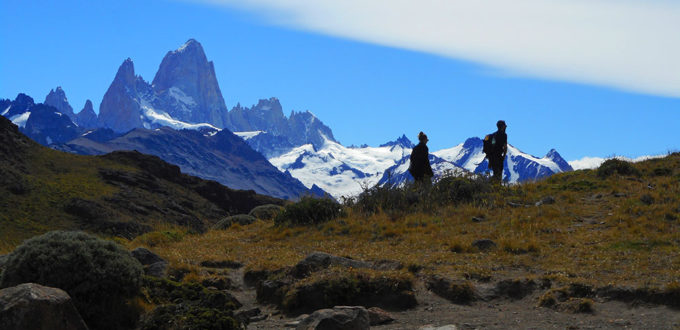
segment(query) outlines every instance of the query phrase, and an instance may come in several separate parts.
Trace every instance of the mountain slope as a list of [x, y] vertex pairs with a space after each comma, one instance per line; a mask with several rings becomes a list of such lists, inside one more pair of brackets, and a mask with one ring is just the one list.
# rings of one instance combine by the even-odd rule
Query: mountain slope
[[210, 180], [214, 180], [234, 188], [253, 190], [260, 193], [287, 199], [295, 199], [312, 192], [296, 179], [278, 170], [268, 160], [248, 146], [242, 139], [227, 130], [218, 131], [212, 130], [197, 131], [189, 130], [176, 130], [166, 127], [152, 130], [144, 129], [135, 129], [121, 136], [108, 141], [98, 140], [86, 135], [57, 147], [59, 150], [84, 154], [102, 154], [117, 150], [136, 150], [146, 154], [155, 155], [170, 163], [178, 165], [184, 172]]
[[196, 231], [202, 231], [226, 215], [246, 213], [256, 205], [272, 203], [282, 204], [282, 200], [257, 194], [251, 191], [232, 190], [213, 181], [204, 180], [181, 173], [178, 167], [167, 163], [156, 157], [133, 152], [118, 152], [98, 157], [75, 155], [54, 150], [41, 146], [21, 133], [8, 119], [0, 116], [0, 210], [0, 248], [16, 245], [24, 239], [50, 230], [61, 229], [81, 229], [130, 238], [155, 228], [165, 228], [169, 226], [179, 226]]

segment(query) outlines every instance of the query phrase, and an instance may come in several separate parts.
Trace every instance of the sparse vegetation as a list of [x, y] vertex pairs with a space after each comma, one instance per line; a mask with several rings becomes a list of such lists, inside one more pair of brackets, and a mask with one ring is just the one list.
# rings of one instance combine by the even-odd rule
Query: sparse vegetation
[[258, 206], [250, 210], [249, 215], [262, 220], [272, 220], [283, 210], [283, 206], [272, 204], [267, 204], [265, 205]]
[[343, 214], [343, 209], [341, 205], [329, 198], [323, 198], [303, 197], [300, 201], [286, 205], [282, 211], [275, 217], [275, 223], [279, 225], [289, 225], [293, 226], [302, 225], [311, 225], [320, 224], [339, 217]]
[[137, 323], [138, 311], [135, 307], [130, 305], [130, 300], [139, 293], [142, 277], [142, 266], [123, 247], [112, 242], [103, 240], [82, 232], [55, 231], [27, 240], [10, 254], [0, 280], [0, 287], [7, 287], [29, 282], [62, 289], [69, 293], [84, 320], [90, 327], [98, 329], [115, 329], [132, 328]]
[[230, 228], [233, 224], [246, 225], [252, 224], [256, 219], [255, 217], [248, 215], [242, 214], [230, 216], [223, 219], [217, 222], [212, 229], [223, 230]]

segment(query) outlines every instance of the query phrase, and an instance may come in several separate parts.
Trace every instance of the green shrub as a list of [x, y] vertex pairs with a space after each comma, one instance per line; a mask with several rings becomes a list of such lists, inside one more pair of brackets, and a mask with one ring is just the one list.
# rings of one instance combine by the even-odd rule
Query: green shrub
[[303, 197], [299, 202], [286, 205], [282, 211], [275, 217], [275, 223], [278, 225], [286, 224], [291, 225], [309, 225], [318, 224], [340, 217], [343, 213], [342, 206], [330, 198], [321, 198]]
[[598, 177], [602, 178], [606, 178], [616, 173], [620, 175], [627, 176], [639, 176], [641, 175], [640, 171], [633, 166], [632, 163], [618, 159], [614, 158], [604, 161], [600, 166], [597, 171]]
[[72, 297], [74, 304], [89, 327], [97, 329], [118, 329], [135, 327], [139, 312], [128, 304], [128, 300], [139, 293], [143, 272], [141, 264], [131, 256], [129, 252], [114, 242], [104, 240], [82, 232], [54, 231], [25, 241], [9, 255], [0, 283], [3, 288], [29, 282], [63, 289]]
[[261, 205], [254, 208], [250, 211], [248, 215], [252, 216], [258, 219], [267, 220], [272, 220], [283, 210], [283, 206], [272, 204], [268, 204], [264, 205]]
[[245, 225], [252, 224], [256, 219], [255, 217], [248, 215], [242, 214], [231, 216], [224, 218], [214, 225], [212, 229], [223, 230], [227, 229], [237, 222], [240, 225]]
[[159, 278], [146, 276], [144, 282], [142, 290], [146, 299], [151, 303], [159, 306], [143, 318], [139, 329], [202, 329], [217, 330], [242, 329], [233, 317], [233, 311], [242, 306], [239, 302], [228, 293], [217, 290], [209, 290], [197, 283], [181, 283]]

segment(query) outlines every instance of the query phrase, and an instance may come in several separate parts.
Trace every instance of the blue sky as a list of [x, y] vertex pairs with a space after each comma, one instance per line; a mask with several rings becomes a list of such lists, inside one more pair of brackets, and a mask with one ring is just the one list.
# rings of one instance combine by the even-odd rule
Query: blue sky
[[414, 140], [421, 129], [429, 135], [431, 151], [451, 147], [469, 138], [494, 131], [496, 119], [507, 121], [509, 142], [524, 151], [541, 157], [554, 147], [568, 160], [617, 155], [636, 157], [680, 150], [680, 3], [671, 1], [555, 0], [518, 0], [510, 6], [498, 0], [444, 2], [435, 0], [410, 1], [240, 0], [184, 1], [1, 1], [0, 8], [0, 98], [13, 98], [21, 91], [42, 102], [50, 89], [62, 85], [76, 113], [90, 98], [97, 109], [120, 64], [129, 56], [134, 61], [136, 73], [151, 82], [165, 53], [179, 47], [190, 38], [200, 41], [213, 64], [227, 106], [255, 104], [259, 98], [279, 97], [285, 112], [309, 110], [331, 127], [337, 140], [346, 145], [380, 144], [404, 134]]

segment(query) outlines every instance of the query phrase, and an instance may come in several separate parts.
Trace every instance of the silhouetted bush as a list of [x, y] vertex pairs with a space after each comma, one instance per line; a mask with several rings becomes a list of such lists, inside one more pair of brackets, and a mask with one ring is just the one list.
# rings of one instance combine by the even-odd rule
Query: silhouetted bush
[[632, 163], [618, 159], [614, 158], [604, 161], [600, 166], [597, 171], [598, 177], [602, 178], [606, 178], [616, 173], [626, 176], [628, 175], [639, 176], [641, 175], [640, 171], [633, 166]]
[[275, 223], [279, 225], [285, 224], [292, 225], [309, 225], [322, 223], [340, 217], [343, 213], [343, 207], [335, 201], [329, 198], [323, 198], [303, 197], [298, 202], [286, 205], [282, 211], [275, 217]]
[[72, 297], [74, 304], [89, 327], [96, 329], [118, 329], [135, 327], [138, 317], [138, 310], [126, 303], [128, 299], [136, 296], [139, 292], [143, 272], [141, 264], [126, 250], [114, 242], [106, 241], [82, 232], [54, 231], [43, 235], [29, 239], [16, 248], [9, 256], [0, 280], [0, 287], [8, 287], [30, 282], [63, 289]]
[[283, 210], [283, 206], [272, 204], [268, 204], [264, 205], [258, 206], [249, 211], [249, 215], [259, 219], [266, 220], [272, 220]]
[[438, 206], [463, 203], [482, 202], [493, 189], [491, 182], [482, 176], [445, 176], [432, 185], [420, 183], [408, 183], [401, 186], [388, 185], [376, 186], [366, 189], [358, 196], [345, 201], [346, 205], [364, 214], [373, 214], [381, 210], [387, 213], [394, 214], [417, 211], [428, 211]]
[[484, 198], [492, 189], [492, 185], [489, 181], [482, 177], [461, 177], [452, 176], [448, 177], [444, 177], [436, 183], [430, 197], [434, 199], [440, 204], [454, 204], [478, 201]]
[[252, 224], [256, 219], [255, 217], [248, 215], [242, 214], [230, 216], [223, 219], [213, 226], [213, 229], [222, 230], [228, 229], [230, 227], [237, 222], [239, 225], [245, 225]]

